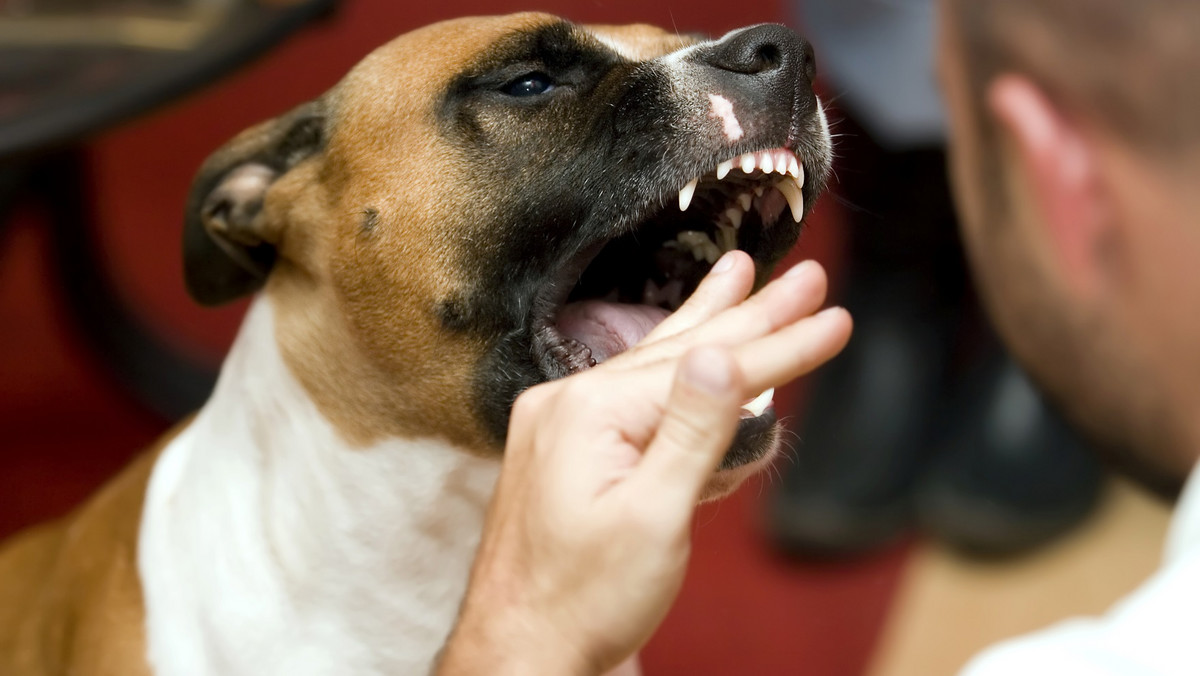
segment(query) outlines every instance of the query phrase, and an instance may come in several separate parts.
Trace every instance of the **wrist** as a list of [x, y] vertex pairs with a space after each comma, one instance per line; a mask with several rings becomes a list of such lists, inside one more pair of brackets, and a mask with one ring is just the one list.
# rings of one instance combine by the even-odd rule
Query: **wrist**
[[468, 599], [459, 620], [444, 647], [435, 672], [436, 676], [469, 676], [480, 674], [503, 676], [510, 674], [548, 674], [570, 676], [594, 676], [600, 673], [584, 656], [580, 646], [572, 645], [556, 632], [539, 627], [540, 622], [531, 620], [528, 614], [511, 607], [489, 607], [487, 603]]

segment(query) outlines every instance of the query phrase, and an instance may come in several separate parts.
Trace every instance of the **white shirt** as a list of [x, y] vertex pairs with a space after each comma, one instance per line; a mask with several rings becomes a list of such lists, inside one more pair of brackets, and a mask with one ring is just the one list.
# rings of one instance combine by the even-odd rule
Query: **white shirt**
[[1172, 519], [1162, 567], [1139, 588], [1114, 606], [1103, 617], [1071, 620], [1032, 635], [1001, 643], [980, 654], [962, 671], [962, 676], [1133, 676], [1200, 675], [1200, 469], [1199, 465], [1192, 473]]

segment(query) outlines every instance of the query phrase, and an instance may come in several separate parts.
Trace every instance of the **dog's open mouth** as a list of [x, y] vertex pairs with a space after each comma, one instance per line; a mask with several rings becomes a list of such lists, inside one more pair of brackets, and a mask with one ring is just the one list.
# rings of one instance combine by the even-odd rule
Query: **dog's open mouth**
[[[673, 200], [612, 240], [597, 242], [575, 255], [541, 294], [534, 330], [534, 353], [545, 373], [555, 376], [569, 375], [607, 360], [634, 346], [676, 309], [681, 306], [723, 253], [737, 248], [751, 255], [759, 268], [759, 281], [764, 280], [770, 268], [793, 244], [806, 208], [803, 191], [805, 176], [802, 160], [791, 150], [779, 148], [744, 154], [718, 164], [714, 171], [688, 182]], [[743, 417], [762, 417], [772, 401], [770, 390], [743, 407]]]

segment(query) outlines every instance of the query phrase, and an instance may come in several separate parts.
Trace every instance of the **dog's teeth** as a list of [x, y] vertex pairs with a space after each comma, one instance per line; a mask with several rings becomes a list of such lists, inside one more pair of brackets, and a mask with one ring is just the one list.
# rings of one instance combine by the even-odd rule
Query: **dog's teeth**
[[679, 308], [683, 302], [683, 280], [675, 279], [670, 281], [662, 287], [660, 298], [668, 304], [672, 311]]
[[716, 175], [719, 181], [720, 180], [726, 177], [733, 168], [733, 160], [728, 160], [718, 164], [716, 168]]
[[785, 197], [789, 205], [791, 212], [794, 221], [798, 223], [802, 220], [803, 214], [803, 193], [801, 188], [795, 183], [794, 179], [788, 178], [776, 182], [776, 187]]
[[705, 260], [709, 263], [715, 263], [722, 253], [721, 249], [714, 243], [707, 233], [696, 231], [682, 231], [675, 236], [679, 242], [690, 250], [695, 260]]
[[774, 162], [770, 152], [763, 152], [758, 159], [758, 166], [764, 173], [769, 174], [774, 172]]
[[756, 186], [754, 189], [754, 194], [758, 197], [762, 197], [765, 192], [765, 188], [762, 186]]
[[749, 412], [756, 417], [761, 415], [765, 412], [767, 407], [772, 401], [774, 392], [774, 388], [769, 388], [763, 392], [757, 397], [741, 407]]
[[743, 211], [749, 211], [751, 208], [754, 196], [748, 192], [743, 192], [738, 197], [738, 202]]
[[730, 207], [725, 210], [724, 215], [728, 220], [730, 225], [734, 228], [740, 228], [745, 213], [743, 210], [736, 207]]
[[643, 291], [643, 304], [650, 305], [658, 305], [661, 298], [661, 291], [657, 284], [652, 280], [647, 279], [645, 283]]
[[735, 227], [730, 225], [718, 224], [718, 245], [722, 253], [733, 250], [737, 248], [737, 232]]
[[698, 184], [698, 178], [694, 178], [685, 185], [679, 192], [679, 205], [681, 211], [686, 211], [691, 202]]
[[740, 157], [739, 161], [742, 172], [748, 174], [752, 173], [756, 167], [756, 159], [753, 154], [747, 153]]
[[781, 151], [776, 155], [775, 162], [775, 172], [781, 175], [786, 175], [789, 165], [789, 160], [793, 157], [788, 151]]
[[801, 186], [803, 184], [804, 172], [803, 168], [796, 157], [792, 156], [789, 160], [787, 173], [792, 176], [800, 179]]

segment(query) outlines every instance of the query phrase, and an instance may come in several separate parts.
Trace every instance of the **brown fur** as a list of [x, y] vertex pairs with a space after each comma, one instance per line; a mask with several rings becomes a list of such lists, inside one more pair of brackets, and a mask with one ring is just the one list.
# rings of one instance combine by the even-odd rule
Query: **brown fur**
[[145, 660], [142, 595], [137, 572], [137, 541], [143, 498], [149, 476], [160, 451], [186, 425], [184, 421], [155, 444], [77, 510], [63, 519], [25, 531], [0, 547], [0, 674], [7, 676], [44, 676], [64, 674], [75, 676], [137, 676], [150, 673]]
[[[473, 211], [505, 185], [459, 183], [457, 151], [426, 131], [433, 126], [434, 96], [479, 55], [463, 45], [486, 48], [506, 34], [560, 20], [553, 16], [530, 13], [505, 17], [469, 18], [440, 23], [407, 34], [380, 48], [359, 64], [328, 96], [334, 130], [322, 158], [287, 174], [272, 186], [263, 212], [271, 217], [266, 230], [280, 232], [282, 259], [273, 272], [267, 289], [275, 303], [281, 344], [285, 359], [322, 410], [349, 440], [365, 444], [386, 436], [437, 436], [469, 449], [498, 453], [493, 441], [466, 412], [471, 408], [469, 381], [484, 347], [474, 336], [448, 333], [438, 324], [433, 303], [461, 289], [455, 256], [475, 240]], [[659, 56], [692, 41], [647, 25], [595, 28], [638, 58]], [[446, 212], [468, 215], [461, 224], [445, 223]], [[369, 230], [362, 227], [368, 209], [380, 223]], [[441, 60], [411, 59], [411, 54], [441, 53]], [[435, 202], [445, 205], [434, 214], [424, 206]], [[446, 49], [449, 34], [458, 49]]]

